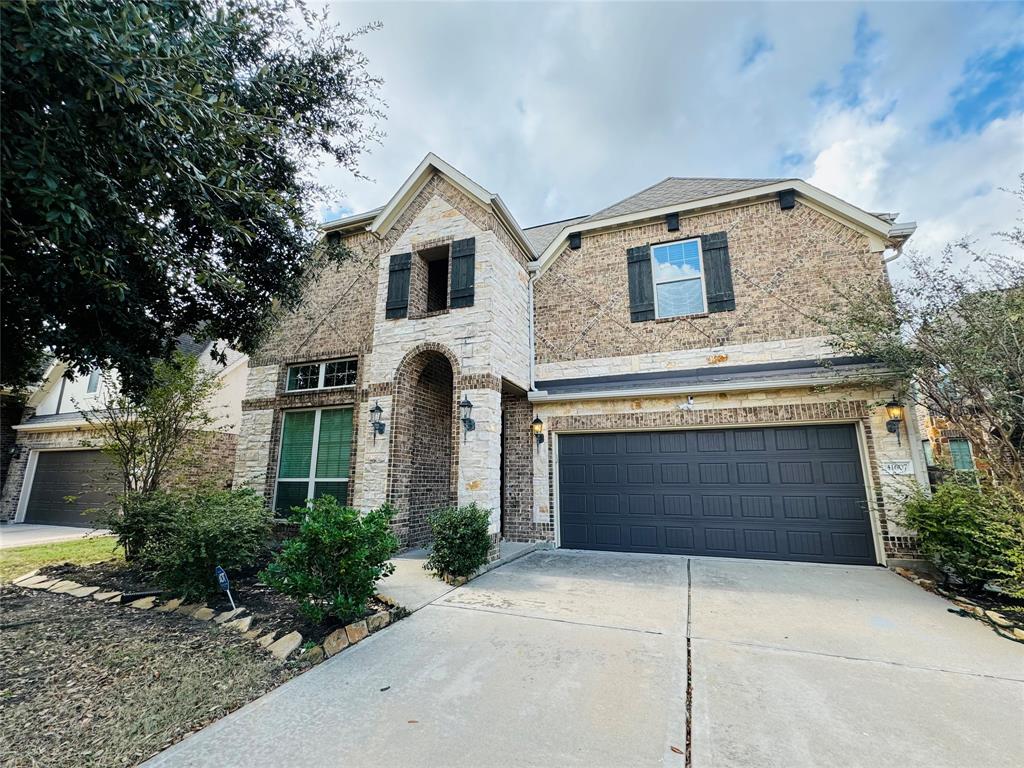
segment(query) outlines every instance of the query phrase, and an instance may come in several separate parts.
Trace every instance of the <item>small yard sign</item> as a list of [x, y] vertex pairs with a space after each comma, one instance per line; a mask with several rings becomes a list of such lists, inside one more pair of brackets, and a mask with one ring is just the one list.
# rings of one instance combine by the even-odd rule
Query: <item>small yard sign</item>
[[230, 591], [230, 584], [229, 579], [225, 571], [221, 566], [216, 566], [215, 573], [220, 589], [227, 593], [233, 610], [236, 608], [233, 598]]

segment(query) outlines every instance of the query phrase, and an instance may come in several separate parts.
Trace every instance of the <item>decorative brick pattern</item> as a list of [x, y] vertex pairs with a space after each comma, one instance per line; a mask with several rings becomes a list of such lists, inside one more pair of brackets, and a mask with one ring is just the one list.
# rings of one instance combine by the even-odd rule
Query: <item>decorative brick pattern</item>
[[[712, 350], [721, 346], [822, 336], [824, 330], [814, 317], [816, 308], [828, 303], [847, 284], [884, 280], [884, 270], [879, 254], [871, 252], [867, 237], [799, 202], [794, 209], [783, 211], [774, 200], [682, 218], [679, 233], [669, 233], [661, 219], [618, 230], [584, 235], [580, 250], [566, 249], [536, 281], [534, 301], [537, 363], [541, 364], [694, 349]], [[626, 248], [684, 238], [719, 231], [727, 232], [737, 309], [697, 317], [630, 323]]]

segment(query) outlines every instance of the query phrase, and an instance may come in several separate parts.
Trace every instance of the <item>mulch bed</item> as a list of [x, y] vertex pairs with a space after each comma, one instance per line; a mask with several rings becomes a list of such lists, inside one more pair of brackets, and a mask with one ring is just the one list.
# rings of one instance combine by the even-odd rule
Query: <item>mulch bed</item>
[[83, 599], [7, 586], [0, 588], [3, 607], [0, 650], [0, 734], [4, 766], [134, 766], [187, 735], [265, 693], [302, 671], [301, 665], [283, 665], [237, 633], [220, 631], [210, 624], [179, 615], [140, 611]]
[[[231, 574], [231, 589], [236, 605], [247, 609], [257, 620], [252, 627], [267, 631], [278, 630], [279, 636], [294, 631], [301, 632], [304, 641], [319, 644], [329, 635], [344, 624], [331, 619], [322, 624], [313, 624], [303, 616], [294, 600], [271, 589], [259, 581], [260, 567], [255, 567], [241, 574]], [[40, 574], [75, 581], [79, 583], [127, 593], [150, 591], [157, 589], [148, 574], [121, 561], [110, 561], [86, 566], [67, 564], [42, 568]], [[230, 611], [231, 606], [226, 594], [221, 593], [205, 602], [216, 611]], [[391, 606], [371, 598], [365, 617], [387, 609]], [[167, 593], [166, 598], [175, 596]]]

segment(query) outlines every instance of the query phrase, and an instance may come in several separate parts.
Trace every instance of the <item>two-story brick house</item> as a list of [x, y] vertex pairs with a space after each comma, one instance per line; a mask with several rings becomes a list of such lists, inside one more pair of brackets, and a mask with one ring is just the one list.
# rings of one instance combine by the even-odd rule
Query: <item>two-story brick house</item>
[[914, 227], [868, 213], [796, 179], [668, 179], [590, 216], [522, 229], [501, 200], [435, 156], [430, 154], [384, 207], [324, 225], [325, 237], [344, 241], [353, 257], [311, 281], [302, 308], [283, 318], [265, 347], [251, 359], [234, 483], [260, 488], [279, 514], [309, 497], [329, 492], [362, 509], [390, 501], [399, 510], [395, 528], [405, 546], [427, 542], [426, 515], [438, 506], [476, 502], [491, 509], [494, 540], [547, 541], [561, 547], [871, 564], [913, 555], [913, 540], [886, 515], [905, 482], [927, 477], [915, 425], [904, 422], [889, 433], [884, 407], [889, 389], [863, 383], [879, 373], [869, 361], [834, 358], [814, 311], [845, 284], [883, 279], [887, 255], [898, 251]]

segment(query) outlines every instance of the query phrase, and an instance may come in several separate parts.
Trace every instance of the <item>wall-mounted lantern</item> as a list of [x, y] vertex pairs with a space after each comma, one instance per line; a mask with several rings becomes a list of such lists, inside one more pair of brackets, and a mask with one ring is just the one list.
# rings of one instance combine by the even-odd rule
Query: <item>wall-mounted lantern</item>
[[460, 419], [464, 427], [464, 442], [467, 433], [475, 429], [475, 421], [470, 417], [473, 407], [472, 403], [465, 394], [459, 405]]
[[373, 431], [375, 442], [378, 435], [383, 435], [385, 431], [385, 425], [382, 419], [383, 409], [376, 400], [374, 405], [370, 410], [370, 424]]
[[534, 418], [531, 424], [532, 431], [538, 448], [545, 441], [544, 430], [544, 425], [539, 416]]
[[889, 433], [896, 434], [899, 445], [900, 443], [900, 425], [904, 418], [904, 407], [894, 398], [885, 404], [886, 416], [887, 414], [886, 428]]

